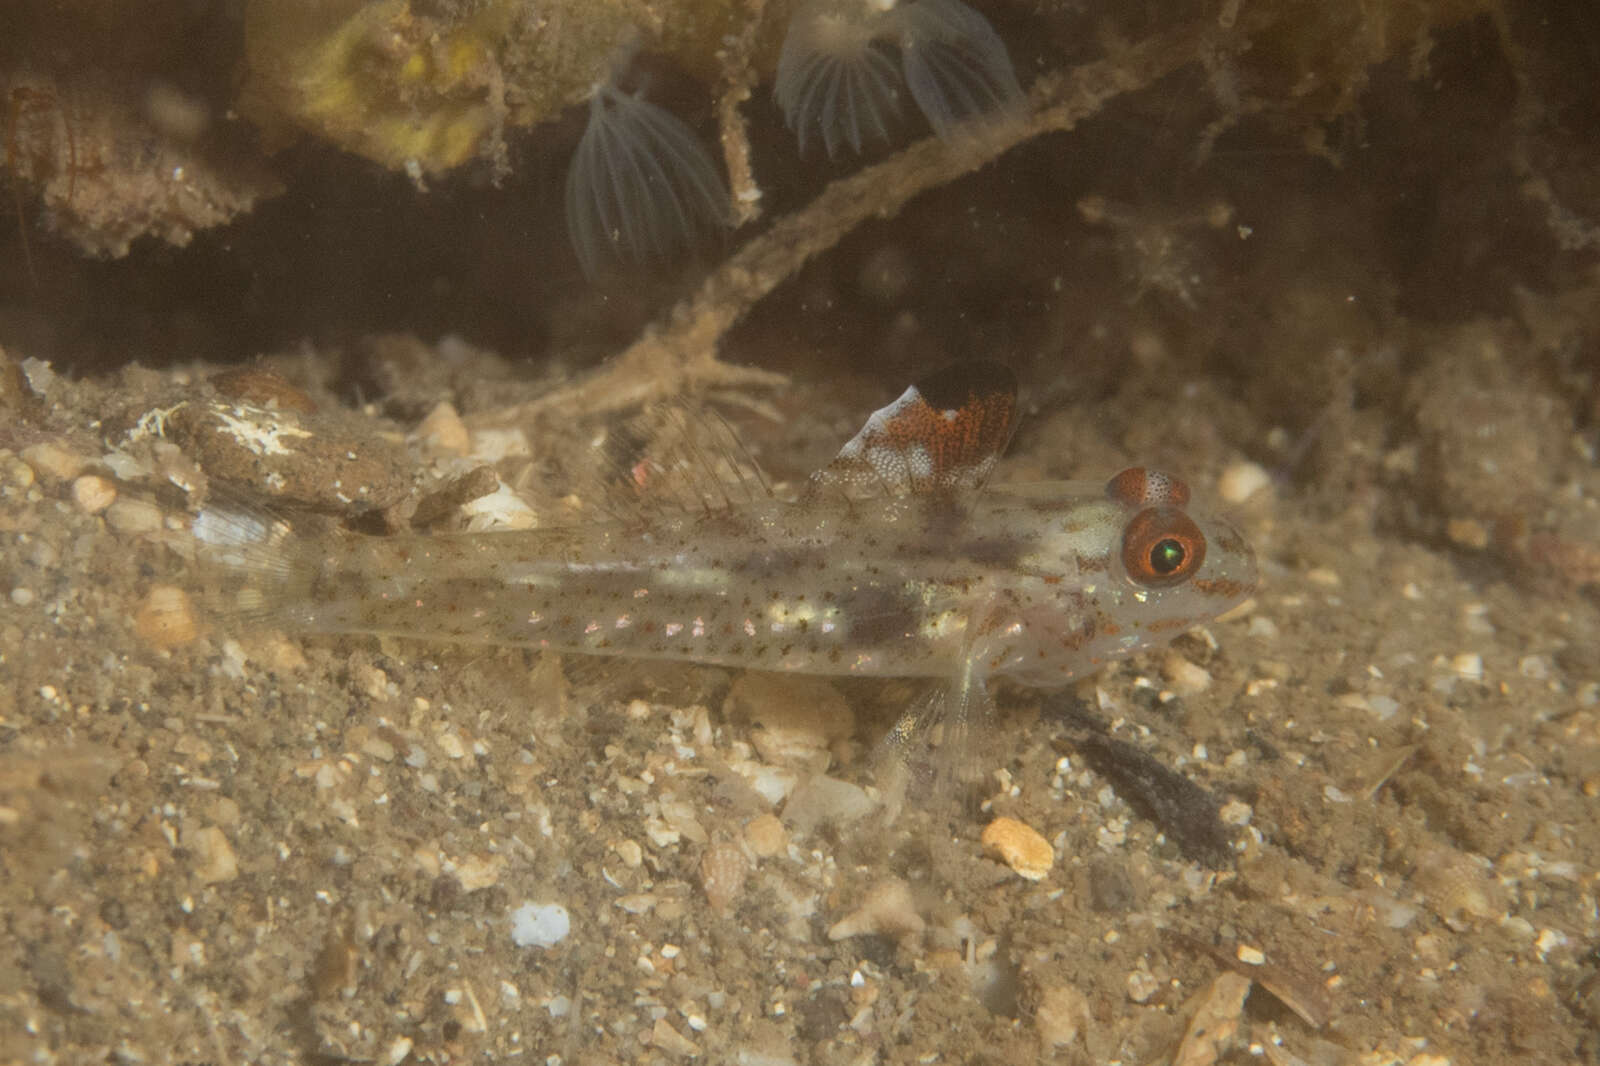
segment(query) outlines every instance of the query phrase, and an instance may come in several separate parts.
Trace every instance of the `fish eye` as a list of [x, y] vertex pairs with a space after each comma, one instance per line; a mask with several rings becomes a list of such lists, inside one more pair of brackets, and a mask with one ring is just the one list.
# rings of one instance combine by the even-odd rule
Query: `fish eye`
[[1184, 581], [1197, 571], [1205, 557], [1206, 541], [1198, 526], [1182, 511], [1172, 507], [1148, 507], [1129, 521], [1123, 533], [1122, 560], [1128, 575], [1138, 584], [1152, 588], [1168, 587]]

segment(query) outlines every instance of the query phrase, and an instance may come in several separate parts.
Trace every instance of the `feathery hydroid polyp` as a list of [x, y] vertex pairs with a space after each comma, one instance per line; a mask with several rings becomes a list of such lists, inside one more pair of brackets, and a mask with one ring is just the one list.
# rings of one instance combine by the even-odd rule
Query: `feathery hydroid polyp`
[[800, 12], [791, 22], [780, 55], [775, 88], [777, 101], [804, 152], [813, 126], [821, 135], [827, 154], [835, 157], [844, 142], [858, 153], [866, 140], [887, 140], [891, 125], [899, 117], [901, 77], [879, 35], [881, 29], [874, 20], [834, 11], [814, 9]]
[[[885, 141], [900, 110], [902, 81], [937, 134], [949, 139], [967, 122], [1020, 112], [1025, 100], [1003, 43], [984, 17], [958, 0], [910, 0], [896, 4], [873, 0], [822, 0], [802, 8], [791, 21], [780, 55], [774, 94], [804, 152], [809, 136], [819, 134], [830, 157], [847, 145], [857, 152], [867, 140]], [[898, 51], [901, 70], [896, 69], [893, 54]]]
[[589, 122], [571, 161], [566, 182], [566, 211], [570, 238], [586, 277], [597, 277], [608, 261], [620, 258], [635, 263], [663, 264], [689, 249], [700, 237], [729, 223], [729, 193], [710, 155], [685, 123], [663, 108], [607, 82], [597, 87], [589, 102]]
[[900, 45], [907, 84], [925, 117], [941, 138], [949, 138], [963, 123], [984, 117], [1016, 113], [1022, 109], [1024, 97], [1003, 42], [982, 15], [956, 0], [917, 0], [894, 9], [902, 22]]

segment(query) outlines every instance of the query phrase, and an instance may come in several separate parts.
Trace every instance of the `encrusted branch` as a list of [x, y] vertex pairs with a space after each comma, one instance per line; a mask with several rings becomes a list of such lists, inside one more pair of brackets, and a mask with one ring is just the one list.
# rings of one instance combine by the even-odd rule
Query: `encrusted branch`
[[740, 104], [749, 99], [758, 75], [751, 61], [761, 23], [766, 0], [745, 0], [745, 29], [741, 34], [727, 42], [719, 54], [723, 70], [716, 106], [725, 166], [728, 174], [731, 198], [730, 209], [734, 226], [742, 226], [757, 219], [761, 213], [761, 191], [754, 177], [747, 128]]
[[613, 359], [581, 381], [524, 404], [485, 413], [478, 421], [504, 424], [546, 414], [578, 415], [623, 410], [687, 388], [775, 387], [786, 382], [785, 375], [723, 363], [716, 357], [720, 340], [753, 306], [815, 256], [827, 251], [867, 219], [893, 217], [913, 197], [975, 171], [1015, 147], [1044, 133], [1065, 131], [1097, 113], [1114, 97], [1144, 89], [1205, 53], [1237, 47], [1249, 38], [1247, 29], [1206, 20], [1130, 46], [1102, 60], [1039, 78], [1030, 92], [1030, 115], [1013, 123], [975, 124], [959, 141], [947, 142], [929, 136], [888, 159], [833, 182], [813, 202], [781, 219], [740, 248], [707, 278], [697, 293]]

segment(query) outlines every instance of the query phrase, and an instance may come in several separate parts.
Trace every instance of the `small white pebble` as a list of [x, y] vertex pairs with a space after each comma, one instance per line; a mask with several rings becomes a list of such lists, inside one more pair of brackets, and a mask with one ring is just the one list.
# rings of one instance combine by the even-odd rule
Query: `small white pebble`
[[1399, 701], [1387, 696], [1375, 695], [1367, 698], [1368, 710], [1381, 721], [1385, 721], [1392, 717], [1399, 709]]
[[1145, 1003], [1160, 990], [1160, 981], [1152, 974], [1144, 970], [1136, 970], [1129, 973], [1126, 982], [1128, 998], [1134, 1003]]
[[1225, 825], [1244, 826], [1249, 824], [1253, 816], [1253, 809], [1250, 805], [1238, 800], [1231, 800], [1219, 810], [1219, 818]]
[[43, 442], [22, 449], [21, 458], [41, 477], [58, 481], [66, 481], [77, 477], [87, 463], [87, 459], [51, 442]]
[[127, 535], [151, 533], [161, 529], [163, 518], [160, 509], [150, 501], [119, 496], [106, 511], [107, 524], [116, 532]]
[[1162, 665], [1163, 674], [1171, 688], [1181, 695], [1191, 696], [1202, 692], [1209, 688], [1212, 682], [1212, 675], [1203, 667], [1190, 661], [1177, 652], [1168, 652], [1164, 657]]
[[1480, 655], [1473, 653], [1462, 653], [1453, 657], [1450, 664], [1453, 672], [1463, 679], [1474, 681], [1482, 681], [1484, 674], [1483, 662]]
[[21, 360], [19, 365], [27, 379], [30, 387], [34, 392], [42, 395], [50, 389], [57, 377], [52, 365], [49, 361], [30, 356]]
[[30, 605], [34, 602], [35, 596], [34, 591], [24, 586], [19, 586], [12, 589], [10, 594], [10, 598], [13, 603], [18, 606], [26, 606]]
[[549, 948], [565, 939], [571, 931], [570, 916], [566, 908], [557, 903], [541, 904], [527, 902], [512, 912], [512, 941], [519, 947], [530, 947]]
[[1549, 661], [1546, 657], [1538, 655], [1523, 656], [1518, 662], [1518, 671], [1521, 676], [1536, 680], [1545, 680], [1549, 675]]
[[1259, 966], [1265, 963], [1265, 955], [1259, 948], [1244, 944], [1239, 944], [1236, 949], [1236, 958], [1241, 962], [1248, 965]]
[[72, 486], [72, 494], [77, 507], [86, 514], [97, 514], [109, 507], [116, 498], [117, 494], [116, 486], [107, 479], [96, 475], [83, 475], [74, 480]]
[[1223, 471], [1218, 483], [1218, 492], [1222, 499], [1229, 504], [1241, 504], [1271, 484], [1271, 478], [1267, 471], [1258, 464], [1248, 461], [1242, 461], [1231, 465]]
[[1279, 629], [1271, 619], [1261, 615], [1255, 615], [1250, 618], [1247, 628], [1247, 635], [1262, 639], [1276, 639], [1279, 635]]
[[5, 484], [20, 490], [26, 490], [34, 484], [36, 477], [34, 469], [17, 456], [8, 454], [0, 464], [0, 476]]
[[445, 756], [453, 761], [465, 757], [466, 749], [458, 733], [445, 729], [436, 735], [435, 740], [438, 746]]
[[520, 428], [507, 429], [481, 429], [471, 434], [471, 457], [486, 463], [495, 463], [508, 458], [529, 458], [533, 453], [526, 435]]
[[1308, 581], [1319, 586], [1327, 588], [1337, 588], [1341, 583], [1341, 579], [1338, 573], [1329, 568], [1323, 567], [1316, 567], [1307, 571], [1305, 575]]

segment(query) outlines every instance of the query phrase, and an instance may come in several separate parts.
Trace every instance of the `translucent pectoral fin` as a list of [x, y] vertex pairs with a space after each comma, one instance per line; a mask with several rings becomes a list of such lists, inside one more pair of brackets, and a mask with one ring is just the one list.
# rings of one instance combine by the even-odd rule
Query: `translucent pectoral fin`
[[886, 819], [892, 823], [907, 806], [934, 807], [959, 804], [967, 789], [981, 781], [987, 768], [985, 764], [992, 735], [993, 705], [982, 677], [967, 663], [949, 683], [931, 687], [901, 713], [894, 725], [874, 750], [873, 762], [878, 785], [884, 797]]

